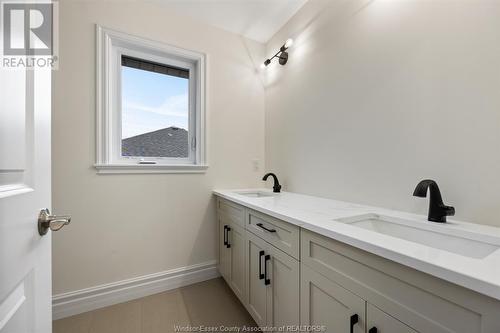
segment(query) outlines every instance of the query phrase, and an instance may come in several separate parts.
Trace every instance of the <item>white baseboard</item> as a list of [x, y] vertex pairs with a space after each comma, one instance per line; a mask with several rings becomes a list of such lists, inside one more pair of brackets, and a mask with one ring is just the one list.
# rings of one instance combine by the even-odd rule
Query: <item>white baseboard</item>
[[184, 267], [125, 280], [66, 293], [55, 295], [53, 297], [53, 320], [59, 319], [104, 307], [120, 303], [158, 293], [218, 277], [219, 275], [215, 261], [205, 263]]

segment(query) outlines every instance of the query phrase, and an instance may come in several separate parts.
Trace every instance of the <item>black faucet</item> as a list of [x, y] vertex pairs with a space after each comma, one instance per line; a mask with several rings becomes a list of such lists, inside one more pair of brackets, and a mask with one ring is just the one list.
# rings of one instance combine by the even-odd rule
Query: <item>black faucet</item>
[[454, 207], [450, 206], [444, 205], [441, 194], [439, 188], [437, 184], [434, 180], [422, 180], [416, 187], [413, 194], [415, 196], [425, 198], [427, 194], [427, 189], [429, 189], [430, 193], [429, 209], [428, 216], [428, 220], [434, 222], [446, 223], [446, 216], [452, 216], [456, 213]]
[[277, 176], [273, 173], [268, 173], [261, 179], [264, 181], [266, 181], [270, 175], [271, 176], [272, 176], [274, 180], [273, 191], [273, 192], [278, 193], [279, 193], [281, 189], [281, 185], [279, 183]]

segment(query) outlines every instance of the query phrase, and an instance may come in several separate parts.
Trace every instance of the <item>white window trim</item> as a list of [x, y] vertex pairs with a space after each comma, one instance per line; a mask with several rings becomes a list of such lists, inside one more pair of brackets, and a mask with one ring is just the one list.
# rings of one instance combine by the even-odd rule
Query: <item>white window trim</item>
[[[187, 50], [130, 35], [102, 27], [97, 24], [96, 49], [96, 161], [95, 166], [99, 173], [203, 173], [208, 168], [206, 152], [206, 132], [205, 128], [206, 118], [205, 114], [206, 54]], [[122, 157], [118, 148], [121, 147], [121, 100], [120, 96], [121, 88], [120, 68], [122, 54], [158, 62], [177, 63], [183, 67], [190, 69], [190, 92], [195, 91], [195, 95], [190, 93], [190, 108], [194, 105], [196, 117], [189, 117], [190, 128], [195, 128], [194, 134], [189, 130], [189, 155], [188, 159], [176, 158], [152, 158], [147, 160], [154, 160], [157, 164], [139, 164], [139, 158], [133, 158]], [[195, 149], [191, 150], [192, 144], [196, 145]]]

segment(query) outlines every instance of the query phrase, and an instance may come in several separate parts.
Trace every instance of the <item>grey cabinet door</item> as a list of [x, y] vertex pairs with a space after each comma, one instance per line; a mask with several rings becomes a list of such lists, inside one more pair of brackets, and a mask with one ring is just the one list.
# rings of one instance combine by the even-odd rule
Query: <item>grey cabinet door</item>
[[225, 244], [226, 236], [226, 229], [229, 225], [221, 215], [219, 215], [219, 240], [218, 238], [219, 244], [219, 269], [221, 276], [225, 279], [227, 283], [230, 283], [230, 269], [229, 271], [230, 263], [230, 259], [231, 253]]
[[247, 240], [246, 253], [246, 264], [247, 290], [247, 308], [254, 319], [259, 326], [264, 327], [267, 325], [267, 295], [268, 287], [265, 283], [265, 278], [261, 276], [264, 272], [264, 267], [265, 255], [267, 251], [268, 244], [248, 231], [246, 231]]
[[300, 301], [300, 266], [298, 261], [294, 258], [276, 248], [269, 246], [270, 260], [267, 262], [268, 268], [269, 285], [267, 301], [267, 325], [270, 327], [281, 327], [291, 325], [299, 325], [300, 321], [300, 313], [299, 309]]
[[231, 223], [229, 232], [228, 233], [228, 238], [230, 254], [229, 275], [229, 284], [233, 291], [244, 305], [246, 302], [246, 283], [245, 262], [246, 234], [245, 230], [234, 223]]
[[364, 333], [366, 324], [365, 319], [365, 301], [356, 295], [311, 269], [303, 264], [301, 264], [301, 298], [300, 302], [301, 306], [300, 311], [301, 325], [315, 325], [324, 326], [324, 332], [333, 333], [339, 333], [350, 332], [351, 322], [351, 317], [357, 315], [357, 323], [353, 324], [353, 333]]
[[367, 303], [367, 328], [368, 332], [373, 333], [418, 333], [418, 332], [396, 319], [369, 303]]

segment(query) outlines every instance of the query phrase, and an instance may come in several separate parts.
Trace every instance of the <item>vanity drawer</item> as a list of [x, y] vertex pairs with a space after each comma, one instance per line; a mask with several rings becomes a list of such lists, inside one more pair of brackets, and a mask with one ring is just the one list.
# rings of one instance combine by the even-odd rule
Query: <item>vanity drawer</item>
[[229, 201], [219, 198], [217, 200], [217, 210], [219, 215], [225, 215], [232, 222], [244, 228], [245, 226], [245, 209], [244, 207]]
[[252, 210], [248, 210], [247, 217], [246, 229], [281, 250], [293, 257], [299, 260], [300, 232], [299, 227]]

